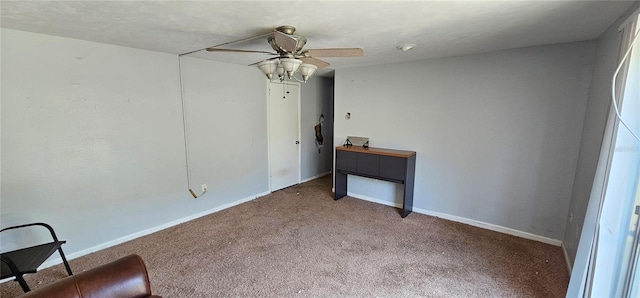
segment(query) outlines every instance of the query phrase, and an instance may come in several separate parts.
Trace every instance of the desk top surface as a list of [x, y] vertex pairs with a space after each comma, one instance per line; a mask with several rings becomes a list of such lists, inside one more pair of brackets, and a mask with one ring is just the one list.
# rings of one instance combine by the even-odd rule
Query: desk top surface
[[337, 150], [355, 152], [382, 155], [388, 156], [408, 158], [417, 154], [415, 151], [410, 151], [390, 149], [385, 148], [369, 147], [366, 148], [361, 146], [339, 146], [335, 148]]

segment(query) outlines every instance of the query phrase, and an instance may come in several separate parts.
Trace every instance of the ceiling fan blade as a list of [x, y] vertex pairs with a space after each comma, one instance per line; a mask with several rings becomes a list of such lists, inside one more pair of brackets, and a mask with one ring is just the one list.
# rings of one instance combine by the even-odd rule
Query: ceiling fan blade
[[304, 58], [299, 58], [305, 63], [307, 63], [312, 64], [318, 67], [318, 69], [320, 69], [329, 66], [330, 64], [326, 62], [319, 59], [307, 57], [302, 57]]
[[248, 65], [249, 66], [254, 66], [264, 61], [267, 61], [277, 59], [281, 57], [274, 57], [272, 58], [271, 58], [259, 61], [256, 62]]
[[260, 38], [266, 37], [272, 34], [273, 32], [274, 31], [270, 31], [267, 33], [261, 34], [259, 35], [241, 39], [236, 40], [212, 46], [206, 49], [213, 48], [214, 48], [226, 45], [242, 42], [248, 41]]
[[274, 32], [270, 30], [270, 32], [246, 38], [236, 40], [212, 46], [207, 48], [201, 49], [196, 50], [180, 54], [179, 56], [181, 56], [191, 54], [205, 49], [210, 52], [216, 50], [210, 50], [218, 47], [235, 43], [238, 43], [252, 40], [265, 37], [270, 35]]
[[210, 52], [228, 52], [247, 53], [256, 53], [272, 55], [278, 55], [275, 53], [263, 51], [246, 50], [232, 49], [226, 49], [220, 48], [210, 47], [205, 49]]
[[359, 57], [363, 56], [364, 52], [361, 48], [326, 48], [324, 49], [310, 49], [303, 52], [303, 54], [309, 57]]
[[290, 35], [277, 31], [273, 32], [274, 36], [275, 42], [279, 47], [288, 53], [294, 53], [300, 51], [306, 43], [306, 38], [299, 36], [294, 35]]

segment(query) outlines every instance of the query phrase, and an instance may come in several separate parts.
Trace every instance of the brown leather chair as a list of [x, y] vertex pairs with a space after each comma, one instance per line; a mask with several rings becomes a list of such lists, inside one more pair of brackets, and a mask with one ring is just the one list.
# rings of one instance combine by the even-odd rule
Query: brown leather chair
[[122, 258], [110, 263], [62, 279], [45, 286], [32, 291], [20, 296], [24, 298], [43, 297], [54, 298], [65, 298], [118, 297], [127, 298], [150, 297], [162, 297], [151, 294], [150, 284], [147, 271], [144, 263], [140, 256], [134, 254]]

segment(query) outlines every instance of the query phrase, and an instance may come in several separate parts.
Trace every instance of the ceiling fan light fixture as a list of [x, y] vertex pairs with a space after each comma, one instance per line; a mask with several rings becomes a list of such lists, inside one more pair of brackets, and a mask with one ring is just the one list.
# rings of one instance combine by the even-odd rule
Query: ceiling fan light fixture
[[284, 76], [285, 72], [284, 68], [278, 59], [278, 63], [276, 71], [277, 75], [278, 73], [278, 78], [282, 81], [284, 80]]
[[[219, 52], [244, 53], [269, 55], [273, 57], [248, 65], [252, 66], [256, 65], [265, 75], [271, 82], [277, 73], [280, 82], [287, 80], [296, 81], [301, 83], [306, 82], [320, 69], [327, 67], [329, 63], [317, 58], [320, 57], [361, 57], [365, 54], [361, 48], [341, 48], [303, 49], [307, 41], [305, 37], [292, 34], [297, 30], [292, 26], [280, 26], [270, 32], [251, 37], [236, 40], [209, 47], [204, 49], [210, 52]], [[265, 37], [274, 52], [259, 50], [253, 50], [226, 48], [218, 48], [221, 46], [227, 46], [231, 44], [249, 41]], [[197, 52], [197, 51], [181, 54], [180, 56]], [[296, 77], [296, 72], [300, 72], [300, 76]]]
[[267, 60], [261, 62], [257, 64], [257, 66], [267, 77], [270, 81], [273, 77], [273, 74], [276, 72], [279, 65], [277, 61], [271, 60]]
[[307, 63], [302, 63], [299, 68], [300, 75], [301, 75], [304, 82], [306, 83], [310, 77], [314, 74], [318, 67], [315, 65]]
[[291, 78], [293, 75], [298, 69], [302, 63], [302, 60], [293, 58], [280, 58], [280, 63], [283, 67], [285, 72], [286, 72], [288, 77]]

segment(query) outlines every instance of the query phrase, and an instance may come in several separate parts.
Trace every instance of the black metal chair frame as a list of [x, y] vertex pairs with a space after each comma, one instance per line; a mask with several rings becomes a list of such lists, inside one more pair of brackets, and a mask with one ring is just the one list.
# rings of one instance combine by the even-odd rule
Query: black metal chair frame
[[[24, 274], [36, 273], [38, 267], [52, 255], [57, 250], [61, 257], [67, 272], [69, 276], [73, 275], [67, 260], [61, 247], [67, 241], [59, 241], [52, 227], [45, 223], [33, 223], [23, 225], [4, 228], [0, 232], [33, 226], [42, 226], [48, 229], [53, 239], [53, 242], [46, 243], [16, 250], [0, 254], [0, 258], [2, 265], [1, 278], [3, 279], [11, 277], [15, 277], [15, 281], [19, 283], [25, 293], [31, 291], [23, 277]], [[9, 271], [6, 270], [8, 266]]]

